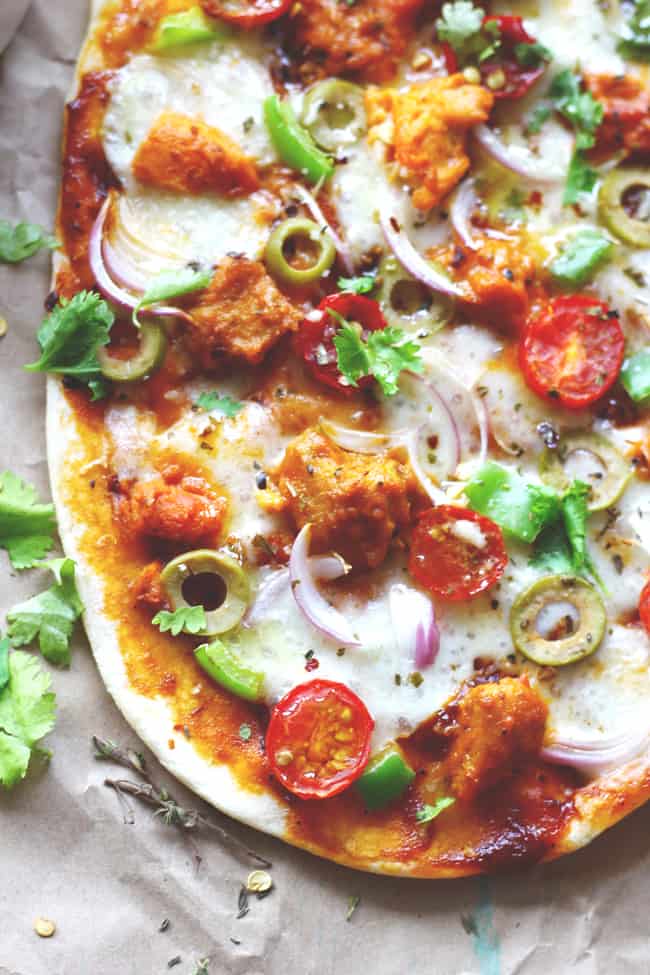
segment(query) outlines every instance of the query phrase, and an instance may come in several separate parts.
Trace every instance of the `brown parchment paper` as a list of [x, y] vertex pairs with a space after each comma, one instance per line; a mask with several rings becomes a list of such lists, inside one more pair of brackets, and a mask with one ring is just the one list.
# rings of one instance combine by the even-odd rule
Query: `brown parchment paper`
[[[318, 859], [232, 823], [229, 828], [273, 863], [274, 892], [262, 901], [251, 899], [249, 914], [236, 920], [238, 891], [249, 869], [208, 835], [196, 836], [203, 862], [198, 870], [186, 838], [152, 818], [147, 808], [135, 806], [135, 824], [126, 825], [115, 795], [102, 784], [105, 775], [119, 772], [93, 760], [90, 739], [93, 732], [126, 744], [138, 744], [102, 687], [81, 629], [75, 639], [72, 669], [52, 674], [59, 704], [59, 722], [47, 741], [54, 754], [49, 769], [32, 771], [26, 781], [9, 793], [0, 791], [0, 975], [152, 975], [169, 971], [168, 962], [180, 955], [173, 973], [193, 975], [201, 958], [209, 958], [209, 974], [258, 975], [536, 975], [646, 975], [650, 970], [650, 807], [640, 811], [583, 852], [555, 864], [497, 878], [447, 882], [400, 881], [356, 873]], [[28, 13], [0, 60], [0, 218], [25, 219], [52, 227], [58, 176], [59, 141], [63, 107], [86, 22], [86, 0], [32, 0]], [[35, 357], [35, 336], [49, 282], [49, 256], [41, 255], [18, 267], [0, 266], [0, 310], [10, 327], [0, 346], [0, 469], [9, 468], [36, 484], [44, 497], [48, 495], [44, 437], [44, 379], [22, 372], [22, 365]], [[12, 573], [4, 552], [0, 552], [0, 624], [8, 607], [44, 587], [42, 572]], [[181, 802], [217, 816], [164, 776], [150, 759], [151, 767]], [[37, 917], [53, 919], [58, 929], [50, 940], [39, 939], [32, 928]], [[0, 0], [0, 33], [15, 17], [18, 0]], [[354, 914], [346, 921], [350, 897], [361, 898]], [[158, 931], [164, 918], [171, 922], [164, 934]]]

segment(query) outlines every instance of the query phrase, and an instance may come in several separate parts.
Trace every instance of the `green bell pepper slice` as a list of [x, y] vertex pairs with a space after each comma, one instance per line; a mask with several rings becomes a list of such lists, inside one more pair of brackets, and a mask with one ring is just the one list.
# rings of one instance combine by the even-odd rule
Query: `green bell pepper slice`
[[549, 266], [550, 273], [555, 280], [562, 285], [571, 286], [582, 285], [592, 278], [598, 269], [611, 255], [614, 245], [610, 239], [595, 229], [585, 229], [572, 236], [562, 248], [559, 254]]
[[644, 349], [624, 361], [620, 374], [620, 379], [629, 396], [636, 402], [642, 402], [650, 397], [650, 349]]
[[219, 640], [215, 640], [209, 644], [205, 644], [195, 649], [195, 656], [198, 663], [213, 680], [225, 689], [237, 696], [249, 701], [261, 701], [264, 678], [263, 673], [247, 668], [238, 656], [223, 643]]
[[396, 745], [390, 745], [370, 759], [363, 773], [355, 783], [356, 789], [360, 792], [366, 808], [371, 811], [381, 808], [401, 795], [415, 778], [415, 772], [407, 763]]
[[226, 38], [229, 32], [225, 26], [209, 18], [198, 5], [185, 11], [165, 17], [161, 20], [156, 31], [150, 50], [156, 53], [161, 53], [176, 48], [199, 43], [203, 43]]
[[508, 534], [527, 543], [533, 542], [544, 527], [559, 514], [559, 500], [555, 491], [547, 486], [531, 484], [515, 472], [509, 470], [494, 462], [488, 462], [472, 479], [466, 486], [465, 491], [472, 509], [492, 519]]
[[331, 159], [318, 148], [308, 131], [300, 125], [289, 102], [279, 99], [277, 95], [271, 95], [264, 101], [264, 111], [265, 119], [273, 145], [280, 156], [289, 166], [303, 174], [313, 185], [330, 177], [335, 169]]

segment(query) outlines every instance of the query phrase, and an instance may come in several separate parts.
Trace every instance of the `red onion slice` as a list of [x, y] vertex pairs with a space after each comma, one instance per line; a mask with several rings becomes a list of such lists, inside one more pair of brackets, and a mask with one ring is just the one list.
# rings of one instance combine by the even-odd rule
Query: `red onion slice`
[[[270, 571], [262, 583], [256, 598], [243, 621], [244, 626], [251, 627], [261, 623], [268, 615], [270, 610], [283, 595], [290, 585], [290, 574], [288, 566]], [[318, 579], [333, 580], [341, 577], [350, 571], [350, 567], [341, 556], [334, 554], [330, 555], [314, 556], [309, 558], [309, 565], [314, 577]]]
[[496, 133], [485, 124], [481, 124], [473, 128], [474, 135], [477, 141], [486, 153], [506, 168], [535, 182], [552, 183], [558, 182], [564, 179], [565, 174], [558, 171], [548, 161], [536, 156], [526, 147], [515, 145], [506, 145]]
[[577, 741], [557, 739], [541, 749], [541, 757], [549, 763], [572, 767], [590, 777], [596, 777], [605, 772], [625, 764], [638, 756], [648, 744], [650, 735], [647, 729], [640, 733], [636, 731], [608, 739], [588, 741]]
[[111, 278], [121, 286], [134, 293], [141, 294], [146, 290], [146, 277], [135, 270], [131, 264], [115, 248], [105, 235], [102, 242], [102, 252], [105, 267]]
[[419, 254], [396, 219], [387, 210], [381, 210], [380, 215], [380, 222], [384, 236], [393, 253], [404, 269], [420, 282], [433, 290], [452, 297], [463, 298], [463, 291], [445, 274]]
[[311, 524], [306, 524], [301, 530], [295, 540], [290, 557], [289, 568], [292, 591], [297, 604], [304, 615], [314, 626], [331, 639], [339, 643], [350, 646], [361, 646], [360, 641], [353, 632], [350, 625], [343, 615], [326, 601], [317, 588], [316, 581], [308, 556], [311, 534]]
[[299, 184], [295, 184], [294, 189], [317, 223], [322, 227], [326, 228], [333, 241], [340, 258], [342, 264], [349, 275], [354, 275], [354, 264], [348, 246], [327, 220], [315, 197], [306, 188]]
[[344, 427], [327, 420], [321, 420], [320, 427], [328, 438], [343, 449], [352, 452], [371, 455], [379, 453], [402, 442], [405, 436], [405, 432], [381, 433]]
[[471, 217], [477, 203], [474, 181], [472, 178], [466, 178], [458, 187], [452, 196], [449, 212], [451, 223], [456, 233], [466, 247], [472, 250], [476, 250], [480, 244], [474, 239]]
[[389, 604], [393, 628], [400, 651], [408, 659], [413, 659], [417, 670], [425, 669], [433, 664], [438, 654], [440, 646], [440, 634], [436, 623], [433, 603], [430, 598], [420, 591], [401, 584], [394, 584], [389, 591]]

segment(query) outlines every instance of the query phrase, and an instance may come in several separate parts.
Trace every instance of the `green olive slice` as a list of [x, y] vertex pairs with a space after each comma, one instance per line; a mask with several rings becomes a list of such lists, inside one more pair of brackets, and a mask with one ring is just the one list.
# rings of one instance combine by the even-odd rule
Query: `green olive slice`
[[[588, 501], [588, 510], [594, 512], [610, 507], [620, 498], [632, 474], [632, 470], [618, 450], [606, 439], [588, 431], [571, 433], [563, 436], [557, 449], [546, 448], [540, 456], [539, 471], [543, 481], [561, 492], [565, 492], [576, 478], [588, 484], [591, 489]], [[570, 474], [568, 468], [574, 466], [578, 469]]]
[[356, 84], [338, 79], [329, 79], [314, 85], [305, 95], [301, 119], [303, 124], [310, 132], [316, 143], [322, 148], [333, 153], [338, 149], [354, 145], [367, 128], [363, 89]]
[[[273, 230], [266, 245], [265, 260], [268, 270], [285, 282], [295, 284], [305, 284], [317, 280], [331, 268], [336, 256], [336, 249], [330, 234], [315, 222], [306, 218], [296, 217], [284, 221]], [[291, 250], [308, 252], [307, 257], [312, 262], [300, 267], [290, 262]]]
[[377, 274], [378, 288], [374, 295], [388, 323], [409, 331], [435, 332], [442, 328], [452, 317], [454, 307], [453, 300], [443, 295], [435, 294], [406, 272], [399, 262], [391, 255], [381, 261]]
[[195, 594], [208, 592], [209, 597], [206, 601], [206, 625], [200, 635], [218, 635], [233, 629], [243, 618], [250, 601], [250, 587], [247, 575], [235, 557], [223, 552], [205, 549], [184, 553], [167, 564], [161, 575], [161, 584], [173, 610], [203, 604], [196, 599], [188, 600], [188, 589], [195, 588]]
[[133, 382], [146, 378], [159, 369], [165, 358], [167, 347], [167, 336], [161, 324], [150, 319], [146, 319], [141, 322], [139, 348], [136, 354], [128, 358], [119, 358], [111, 354], [105, 346], [97, 350], [97, 356], [103, 376], [112, 381], [128, 383]]
[[[579, 577], [556, 575], [542, 578], [520, 594], [513, 604], [510, 615], [510, 629], [514, 645], [525, 657], [542, 666], [562, 666], [576, 662], [594, 653], [603, 639], [606, 623], [606, 613], [601, 597], [587, 581]], [[558, 618], [555, 627], [557, 639], [540, 632], [544, 621], [544, 613], [552, 612], [558, 610]]]
[[604, 178], [599, 191], [598, 201], [599, 215], [604, 224], [621, 239], [632, 246], [642, 248], [650, 247], [650, 170], [642, 168], [620, 168], [612, 171]]

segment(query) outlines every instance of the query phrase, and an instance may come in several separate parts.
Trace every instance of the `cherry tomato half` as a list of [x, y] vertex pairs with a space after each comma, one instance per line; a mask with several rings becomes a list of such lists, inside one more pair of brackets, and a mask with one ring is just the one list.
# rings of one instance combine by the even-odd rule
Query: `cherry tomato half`
[[638, 608], [641, 621], [647, 633], [650, 635], [650, 579], [645, 585], [640, 595]]
[[204, 11], [208, 15], [246, 29], [258, 27], [277, 19], [289, 10], [293, 0], [201, 0], [201, 5]]
[[275, 775], [287, 790], [302, 799], [321, 799], [336, 795], [344, 790], [361, 775], [369, 757], [371, 736], [374, 722], [366, 707], [359, 697], [343, 684], [326, 680], [318, 679], [296, 686], [278, 702], [272, 712], [266, 736], [266, 752]]
[[413, 532], [409, 565], [409, 572], [414, 579], [432, 594], [449, 601], [459, 601], [478, 596], [497, 582], [504, 572], [508, 559], [501, 530], [493, 521], [469, 509], [448, 505], [441, 505], [423, 512]]
[[[295, 339], [296, 353], [301, 356], [316, 379], [330, 387], [349, 394], [374, 382], [372, 377], [361, 377], [356, 387], [352, 387], [340, 373], [337, 363], [337, 353], [334, 344], [334, 337], [341, 327], [339, 316], [351, 322], [355, 322], [361, 325], [363, 338], [368, 332], [385, 329], [388, 325], [377, 302], [367, 297], [345, 292], [327, 296], [309, 317], [304, 319]], [[332, 310], [336, 315], [330, 314], [328, 310]]]
[[611, 311], [606, 304], [587, 295], [574, 295], [553, 299], [542, 312], [527, 323], [519, 350], [519, 360], [526, 382], [531, 389], [546, 400], [571, 409], [581, 409], [601, 398], [612, 386], [620, 371], [624, 355], [624, 336], [616, 313]]
[[[483, 19], [483, 26], [495, 22], [499, 29], [500, 44], [494, 55], [477, 65], [481, 78], [481, 82], [489, 87], [495, 99], [514, 100], [522, 97], [543, 74], [547, 66], [546, 62], [542, 61], [535, 66], [527, 66], [520, 63], [516, 56], [515, 50], [517, 44], [533, 44], [536, 40], [525, 30], [521, 17], [512, 15], [488, 16]], [[459, 71], [458, 57], [449, 43], [444, 41], [441, 47], [446, 69], [449, 74]], [[489, 77], [499, 71], [503, 71], [504, 83], [497, 87], [487, 83]]]

